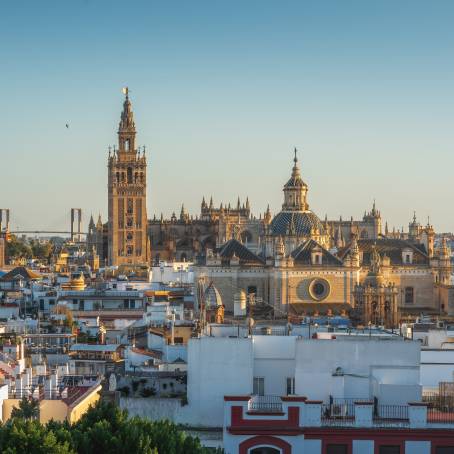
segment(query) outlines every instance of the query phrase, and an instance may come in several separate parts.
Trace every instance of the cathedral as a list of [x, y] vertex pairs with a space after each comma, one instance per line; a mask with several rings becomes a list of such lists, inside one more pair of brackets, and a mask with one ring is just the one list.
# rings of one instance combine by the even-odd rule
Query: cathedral
[[259, 236], [258, 247], [255, 251], [239, 237], [232, 237], [222, 245], [210, 250], [200, 259], [196, 268], [198, 281], [214, 286], [222, 299], [226, 313], [235, 313], [235, 302], [241, 294], [246, 294], [251, 305], [272, 307], [275, 315], [294, 317], [306, 315], [348, 315], [364, 323], [379, 323], [391, 328], [396, 327], [403, 314], [431, 313], [440, 315], [453, 312], [450, 302], [452, 296], [450, 252], [445, 241], [436, 249], [434, 243], [435, 234], [431, 225], [421, 226], [415, 219], [410, 223], [408, 235], [386, 235], [381, 232], [381, 217], [374, 204], [372, 210], [364, 215], [362, 221], [323, 221], [308, 207], [308, 185], [303, 181], [295, 152], [294, 163], [290, 178], [283, 187], [284, 199], [281, 211], [270, 220], [263, 223], [263, 233]]
[[348, 314], [364, 322], [382, 323], [394, 327], [402, 314], [417, 314], [423, 312], [438, 314], [454, 314], [450, 253], [446, 243], [435, 245], [435, 232], [429, 221], [424, 227], [414, 217], [407, 232], [383, 229], [381, 215], [374, 202], [371, 209], [359, 220], [334, 220], [322, 219], [310, 208], [308, 198], [309, 187], [302, 177], [296, 149], [289, 178], [283, 187], [283, 202], [281, 210], [273, 217], [269, 207], [258, 217], [254, 215], [248, 198], [243, 202], [214, 204], [212, 197], [202, 199], [199, 215], [191, 216], [182, 204], [179, 216], [173, 213], [169, 220], [161, 216], [148, 220], [146, 202], [147, 161], [144, 150], [136, 147], [136, 130], [129, 93], [126, 89], [118, 132], [118, 147], [108, 151], [108, 222], [104, 225], [99, 217], [96, 225], [91, 218], [87, 240], [87, 255], [93, 264], [98, 263], [114, 266], [149, 266], [164, 261], [194, 261], [198, 287], [202, 285], [215, 291], [227, 314], [234, 312], [234, 303], [240, 295], [271, 308], [275, 314], [290, 316], [326, 314]]

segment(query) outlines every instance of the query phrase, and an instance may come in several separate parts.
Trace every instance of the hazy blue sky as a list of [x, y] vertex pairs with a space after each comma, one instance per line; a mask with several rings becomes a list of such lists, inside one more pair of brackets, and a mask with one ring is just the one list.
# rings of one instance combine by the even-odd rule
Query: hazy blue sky
[[407, 226], [414, 209], [424, 222], [429, 214], [436, 230], [454, 230], [454, 212], [452, 207], [454, 156], [454, 1], [231, 1], [16, 1], [2, 2], [0, 14], [0, 79], [2, 90], [0, 114], [0, 206], [12, 209], [13, 227], [66, 227], [70, 207], [82, 207], [86, 221], [91, 213], [107, 216], [107, 146], [114, 144], [122, 102], [121, 86], [129, 85], [138, 131], [138, 143], [148, 148], [148, 215], [179, 213], [182, 201], [192, 214], [198, 213], [202, 195], [226, 202], [249, 196], [254, 213], [264, 212], [269, 201], [273, 213], [280, 209], [283, 185], [290, 172], [293, 146], [299, 147], [303, 177], [309, 186], [309, 205], [321, 217], [360, 217], [374, 199], [391, 226]]

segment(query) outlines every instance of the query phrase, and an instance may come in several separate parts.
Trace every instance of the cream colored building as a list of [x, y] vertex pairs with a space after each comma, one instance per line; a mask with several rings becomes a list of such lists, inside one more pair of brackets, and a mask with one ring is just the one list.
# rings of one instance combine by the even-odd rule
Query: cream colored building
[[[48, 399], [44, 398], [39, 400], [39, 421], [44, 424], [52, 420], [61, 422], [66, 421], [73, 423], [79, 420], [84, 413], [100, 399], [100, 392], [103, 387], [99, 384], [89, 387], [83, 387], [79, 386], [68, 388], [63, 396], [53, 399]], [[20, 399], [14, 398], [3, 399], [3, 421], [10, 419], [13, 409], [19, 407]]]
[[[377, 232], [361, 233], [358, 225], [352, 224], [351, 235], [348, 243], [341, 230], [336, 244], [330, 223], [322, 222], [310, 208], [307, 200], [308, 186], [302, 179], [295, 152], [294, 164], [290, 178], [284, 187], [284, 201], [281, 211], [267, 224], [264, 235], [260, 239], [261, 248], [257, 254], [240, 240], [233, 238], [218, 248], [208, 251], [206, 258], [201, 261], [195, 269], [196, 279], [215, 286], [219, 292], [227, 312], [233, 312], [235, 295], [243, 291], [252, 298], [273, 307], [276, 316], [291, 315], [338, 314], [347, 313], [364, 319], [365, 313], [372, 321], [394, 324], [401, 314], [427, 312], [437, 314], [446, 314], [451, 304], [448, 290], [451, 272], [450, 253], [445, 243], [438, 251], [434, 249], [434, 231], [430, 225], [416, 228], [410, 224], [410, 233], [407, 239], [388, 237], [379, 233], [381, 222], [380, 216], [374, 205], [372, 212], [367, 215], [380, 220]], [[372, 267], [379, 274], [378, 279], [369, 279]], [[377, 289], [373, 291], [365, 289], [373, 286]], [[366, 299], [370, 307], [366, 309]]]

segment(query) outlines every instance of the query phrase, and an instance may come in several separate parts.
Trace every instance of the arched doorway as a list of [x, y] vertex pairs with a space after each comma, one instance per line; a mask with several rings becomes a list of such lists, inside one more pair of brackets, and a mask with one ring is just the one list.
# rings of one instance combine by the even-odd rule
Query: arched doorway
[[266, 435], [268, 436], [256, 436], [243, 441], [239, 445], [239, 454], [291, 454], [291, 445], [287, 442], [278, 437], [272, 436]]
[[259, 447], [258, 447], [250, 449], [248, 454], [281, 454], [282, 452], [281, 450], [273, 447], [263, 446]]

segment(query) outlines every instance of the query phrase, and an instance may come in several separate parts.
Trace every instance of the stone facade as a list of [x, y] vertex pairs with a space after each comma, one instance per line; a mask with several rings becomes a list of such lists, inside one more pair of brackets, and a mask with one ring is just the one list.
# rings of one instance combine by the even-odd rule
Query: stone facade
[[161, 260], [194, 261], [200, 256], [205, 255], [207, 250], [219, 247], [231, 238], [239, 238], [255, 252], [258, 248], [261, 235], [264, 231], [267, 214], [258, 219], [252, 215], [249, 200], [242, 204], [238, 198], [236, 208], [221, 203], [219, 207], [215, 207], [212, 198], [208, 204], [203, 197], [201, 205], [200, 215], [194, 218], [187, 213], [183, 204], [178, 218], [174, 212], [170, 219], [164, 219], [162, 215], [160, 219], [154, 218], [148, 222], [148, 232], [150, 237], [153, 262]]
[[127, 89], [118, 132], [118, 149], [113, 149], [113, 155], [109, 150], [108, 165], [108, 261], [109, 265], [134, 264], [148, 264], [150, 259], [149, 244], [147, 232], [146, 183], [147, 165], [144, 148], [142, 151], [135, 146], [136, 132], [131, 104]]
[[[401, 315], [425, 313], [444, 314], [454, 307], [450, 299], [454, 296], [450, 282], [451, 269], [450, 252], [445, 241], [438, 250], [434, 245], [434, 232], [432, 226], [421, 227], [415, 220], [409, 225], [409, 235], [381, 234], [381, 216], [375, 205], [360, 223], [351, 221], [348, 232], [342, 229], [347, 226], [338, 222], [336, 230], [330, 222], [321, 222], [309, 208], [307, 201], [308, 186], [302, 181], [295, 154], [291, 178], [284, 187], [284, 203], [281, 211], [271, 220], [264, 223], [264, 234], [259, 237], [259, 248], [253, 249], [238, 236], [210, 251], [200, 260], [196, 269], [196, 276], [199, 281], [214, 285], [219, 292], [227, 312], [234, 311], [235, 295], [243, 291], [252, 299], [273, 308], [275, 316], [330, 314], [350, 314], [365, 322], [382, 323], [390, 327], [396, 326]], [[255, 310], [251, 302], [249, 312]]]

